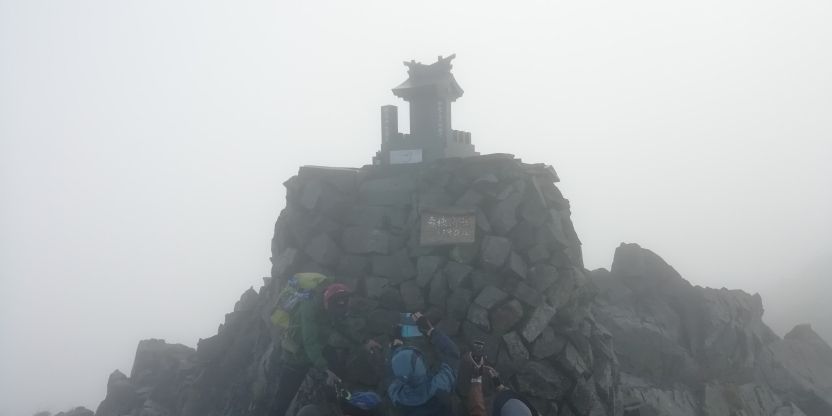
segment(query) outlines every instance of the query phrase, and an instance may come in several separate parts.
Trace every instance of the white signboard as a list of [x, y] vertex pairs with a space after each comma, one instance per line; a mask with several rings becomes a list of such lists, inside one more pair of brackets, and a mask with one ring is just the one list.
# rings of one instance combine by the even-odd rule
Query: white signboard
[[418, 163], [422, 162], [422, 149], [411, 149], [407, 150], [394, 150], [390, 151], [390, 164], [409, 164]]

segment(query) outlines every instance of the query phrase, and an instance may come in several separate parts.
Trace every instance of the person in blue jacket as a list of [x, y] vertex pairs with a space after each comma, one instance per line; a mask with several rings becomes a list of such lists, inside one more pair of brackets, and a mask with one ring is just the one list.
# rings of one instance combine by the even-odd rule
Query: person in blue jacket
[[403, 345], [401, 340], [394, 340], [391, 353], [390, 364], [393, 379], [386, 392], [393, 405], [402, 416], [452, 415], [452, 408], [448, 397], [455, 387], [460, 359], [460, 351], [453, 341], [438, 329], [434, 328], [426, 316], [417, 312], [412, 315], [423, 335], [427, 337], [439, 357], [440, 365], [436, 371], [430, 371], [424, 355], [418, 348]]

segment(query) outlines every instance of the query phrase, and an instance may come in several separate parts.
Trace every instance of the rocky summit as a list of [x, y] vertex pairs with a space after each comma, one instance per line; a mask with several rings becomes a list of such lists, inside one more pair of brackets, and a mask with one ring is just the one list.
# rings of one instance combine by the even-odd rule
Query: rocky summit
[[590, 273], [592, 283], [599, 289], [592, 308], [596, 320], [610, 331], [614, 340], [621, 376], [620, 390], [625, 415], [688, 415], [692, 416], [743, 415], [832, 415], [832, 349], [807, 325], [798, 326], [781, 339], [762, 322], [763, 306], [761, 297], [736, 290], [703, 288], [691, 285], [657, 255], [634, 244], [622, 244], [616, 251], [611, 270], [596, 270]]
[[[575, 416], [832, 416], [832, 349], [807, 326], [798, 326], [782, 340], [763, 323], [762, 298], [736, 290], [695, 288], [655, 254], [632, 243], [619, 246], [610, 271], [584, 269], [580, 241], [571, 220], [570, 205], [558, 189], [559, 178], [553, 166], [525, 163], [509, 154], [478, 155], [469, 133], [451, 128], [451, 104], [464, 93], [451, 73], [453, 54], [430, 65], [407, 61], [408, 79], [392, 91], [410, 103], [410, 134], [399, 132], [396, 106], [382, 106], [382, 142], [372, 164], [359, 169], [304, 166], [286, 182], [286, 206], [277, 219], [272, 240], [271, 273], [259, 290], [246, 290], [213, 337], [200, 340], [196, 349], [155, 340], [140, 341], [130, 376], [117, 371], [110, 376], [106, 396], [95, 416], [266, 416], [274, 414], [283, 333], [271, 321], [280, 293], [295, 273], [322, 273], [349, 287], [354, 293], [342, 325], [351, 337], [389, 345], [391, 331], [403, 312], [422, 311], [465, 351], [482, 342], [484, 355], [510, 387], [524, 394], [542, 415]], [[369, 354], [355, 341], [334, 333], [327, 342], [343, 351], [344, 383], [351, 388], [385, 393], [383, 354]], [[287, 413], [294, 414], [302, 405], [323, 401], [318, 377], [309, 375]], [[456, 414], [464, 415], [471, 370], [463, 365], [451, 400]], [[486, 397], [494, 394], [493, 386], [485, 386]], [[415, 346], [424, 346], [424, 340], [413, 338]]]
[[[424, 311], [465, 350], [476, 340], [485, 341], [485, 353], [511, 387], [526, 394], [544, 415], [653, 416], [824, 416], [832, 414], [832, 349], [807, 325], [798, 326], [782, 339], [764, 324], [762, 298], [737, 290], [703, 288], [691, 285], [657, 255], [635, 244], [622, 244], [616, 251], [611, 269], [588, 271], [582, 265], [580, 242], [571, 221], [570, 205], [557, 188], [558, 176], [550, 166], [524, 163], [508, 154], [443, 159], [419, 164], [367, 166], [357, 169], [304, 166], [286, 182], [286, 206], [276, 222], [272, 248], [272, 269], [262, 288], [246, 290], [213, 337], [200, 340], [196, 349], [155, 340], [140, 341], [130, 376], [117, 371], [110, 376], [106, 396], [95, 416], [218, 415], [270, 415], [278, 381], [276, 370], [283, 335], [269, 320], [286, 279], [299, 272], [321, 272], [346, 284], [355, 292], [346, 324], [350, 332], [385, 344], [400, 312]], [[334, 335], [329, 344], [348, 348], [346, 383], [355, 388], [384, 392], [379, 362], [357, 345]], [[320, 398], [310, 377], [300, 391], [290, 412]], [[468, 378], [464, 369], [453, 401], [459, 415], [463, 413]]]

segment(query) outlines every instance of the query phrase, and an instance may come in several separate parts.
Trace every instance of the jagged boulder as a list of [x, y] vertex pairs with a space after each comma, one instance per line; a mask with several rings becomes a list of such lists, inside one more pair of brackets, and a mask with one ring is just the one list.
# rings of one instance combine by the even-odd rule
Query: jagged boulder
[[830, 397], [829, 382], [832, 377], [832, 349], [807, 327], [798, 327], [781, 341], [762, 321], [763, 310], [761, 297], [736, 290], [702, 288], [691, 285], [657, 255], [635, 244], [622, 244], [616, 251], [611, 271], [598, 270], [591, 272], [591, 280], [598, 290], [594, 310], [595, 318], [608, 329], [615, 341], [617, 358], [620, 362], [622, 398], [626, 415], [708, 416], [727, 415], [801, 415], [818, 416], [832, 414], [826, 397]]

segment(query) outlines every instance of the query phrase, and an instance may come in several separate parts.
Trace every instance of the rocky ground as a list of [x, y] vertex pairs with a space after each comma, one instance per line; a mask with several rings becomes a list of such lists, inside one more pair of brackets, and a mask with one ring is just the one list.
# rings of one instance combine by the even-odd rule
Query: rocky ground
[[[558, 178], [553, 168], [540, 164], [525, 164], [510, 155], [489, 155], [414, 165], [370, 166], [359, 169], [305, 167], [285, 183], [288, 201], [276, 224], [272, 248], [272, 274], [258, 290], [246, 290], [214, 336], [201, 340], [196, 349], [152, 339], [140, 342], [130, 376], [115, 371], [109, 378], [107, 395], [95, 416], [152, 416], [269, 415], [276, 388], [276, 370], [281, 334], [269, 321], [281, 286], [296, 271], [318, 271], [334, 276], [356, 290], [353, 309], [345, 324], [351, 333], [384, 342], [400, 311], [424, 310], [466, 350], [474, 339], [485, 339], [487, 355], [510, 385], [528, 395], [544, 415], [580, 416], [715, 415], [832, 415], [832, 351], [810, 328], [801, 325], [781, 340], [762, 321], [762, 299], [739, 291], [693, 287], [653, 253], [632, 244], [619, 247], [611, 271], [583, 269], [579, 239], [570, 219], [570, 205], [555, 185]], [[345, 379], [356, 388], [382, 390], [379, 365], [360, 348], [337, 336], [328, 341], [349, 351], [344, 359], [351, 371]], [[317, 399], [310, 384], [298, 395], [298, 404]], [[462, 413], [466, 375], [453, 401]], [[471, 236], [474, 242], [447, 242]], [[442, 216], [462, 218], [457, 224]]]
[[762, 322], [763, 310], [761, 297], [736, 290], [703, 288], [691, 285], [657, 255], [634, 244], [622, 244], [616, 251], [611, 270], [595, 270], [590, 276], [598, 291], [593, 310], [595, 318], [612, 333], [621, 370], [621, 386], [625, 412], [642, 415], [832, 415], [832, 349], [807, 325], [798, 326], [781, 340]]

